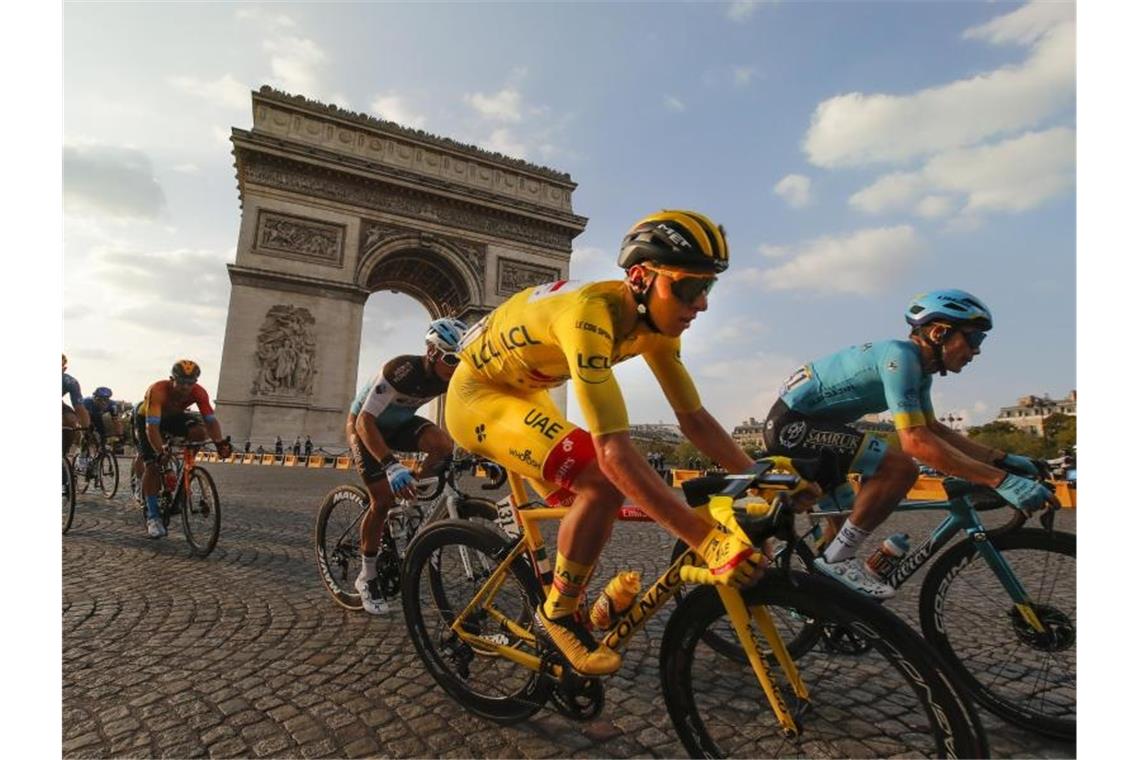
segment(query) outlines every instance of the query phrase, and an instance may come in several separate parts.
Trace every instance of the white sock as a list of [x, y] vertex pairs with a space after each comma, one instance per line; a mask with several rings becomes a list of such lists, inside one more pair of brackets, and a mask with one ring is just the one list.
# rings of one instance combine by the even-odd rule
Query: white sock
[[378, 555], [369, 556], [362, 553], [362, 573], [366, 582], [376, 578], [377, 574], [377, 565]]
[[824, 553], [825, 560], [829, 564], [842, 561], [855, 556], [859, 547], [870, 533], [859, 528], [853, 524], [849, 517]]

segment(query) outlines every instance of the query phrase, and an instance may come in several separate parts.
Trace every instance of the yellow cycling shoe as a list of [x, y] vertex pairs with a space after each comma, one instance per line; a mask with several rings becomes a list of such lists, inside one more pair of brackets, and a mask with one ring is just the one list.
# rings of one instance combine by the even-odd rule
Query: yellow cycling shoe
[[574, 670], [583, 675], [596, 676], [607, 675], [615, 672], [621, 667], [621, 655], [606, 646], [598, 644], [576, 614], [569, 614], [562, 617], [552, 619], [546, 616], [541, 603], [535, 611], [535, 632], [554, 645], [562, 654]]

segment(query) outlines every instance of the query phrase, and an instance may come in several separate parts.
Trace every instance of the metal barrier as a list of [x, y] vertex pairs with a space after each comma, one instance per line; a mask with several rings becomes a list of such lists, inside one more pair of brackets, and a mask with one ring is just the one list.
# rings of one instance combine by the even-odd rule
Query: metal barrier
[[336, 458], [335, 467], [337, 469], [345, 470], [350, 469], [351, 463], [351, 458], [347, 456], [340, 456]]

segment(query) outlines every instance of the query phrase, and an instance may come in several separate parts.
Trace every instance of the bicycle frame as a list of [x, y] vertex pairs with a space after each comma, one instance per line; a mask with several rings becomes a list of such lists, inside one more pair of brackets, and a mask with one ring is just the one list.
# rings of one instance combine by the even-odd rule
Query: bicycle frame
[[[975, 544], [977, 551], [994, 573], [1027, 624], [1040, 634], [1045, 628], [1035, 614], [1030, 596], [1006, 560], [989, 540], [986, 527], [982, 524], [975, 508], [968, 494], [942, 501], [903, 501], [894, 512], [948, 511], [949, 513], [922, 543], [909, 552], [884, 581], [893, 588], [899, 588], [937, 553], [948, 544], [958, 532], [964, 532], [967, 540]], [[831, 512], [812, 512], [812, 518], [833, 516]]]
[[[521, 536], [451, 625], [451, 630], [472, 648], [501, 656], [531, 670], [541, 672], [547, 669], [542, 659], [511, 646], [490, 641], [467, 631], [463, 624], [467, 617], [480, 609], [518, 638], [537, 648], [536, 636], [489, 603], [502, 587], [514, 563], [528, 552], [545, 593], [549, 592], [552, 576], [538, 522], [562, 519], [570, 510], [565, 507], [518, 508], [526, 494], [522, 479], [513, 472], [508, 474], [512, 506], [521, 530]], [[739, 591], [717, 584], [716, 589], [755, 674], [786, 737], [799, 736], [800, 727], [772, 681], [772, 675], [749, 621], [754, 620], [798, 699], [809, 700], [809, 693], [767, 609], [761, 606], [753, 606], [751, 614]], [[683, 582], [683, 567], [704, 567], [702, 561], [691, 548], [671, 564], [654, 583], [645, 590], [603, 638], [603, 643], [616, 651], [625, 646], [636, 632], [676, 594]], [[694, 509], [709, 522], [717, 521], [747, 539], [733, 516], [731, 496], [712, 496], [708, 504]], [[643, 513], [624, 510], [618, 518], [627, 521], [652, 521]], [[552, 665], [549, 672], [557, 679], [564, 675], [560, 666]]]

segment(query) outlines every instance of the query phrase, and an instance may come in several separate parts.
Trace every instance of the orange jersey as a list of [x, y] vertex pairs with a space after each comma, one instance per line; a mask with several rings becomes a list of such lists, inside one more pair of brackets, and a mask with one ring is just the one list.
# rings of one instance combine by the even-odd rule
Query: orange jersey
[[206, 421], [214, 419], [214, 411], [207, 392], [200, 384], [195, 383], [191, 388], [189, 397], [182, 401], [175, 398], [172, 392], [173, 380], [162, 380], [154, 383], [147, 389], [144, 399], [139, 406], [140, 413], [145, 416], [147, 424], [159, 424], [162, 417], [180, 413], [190, 406], [195, 404]]

